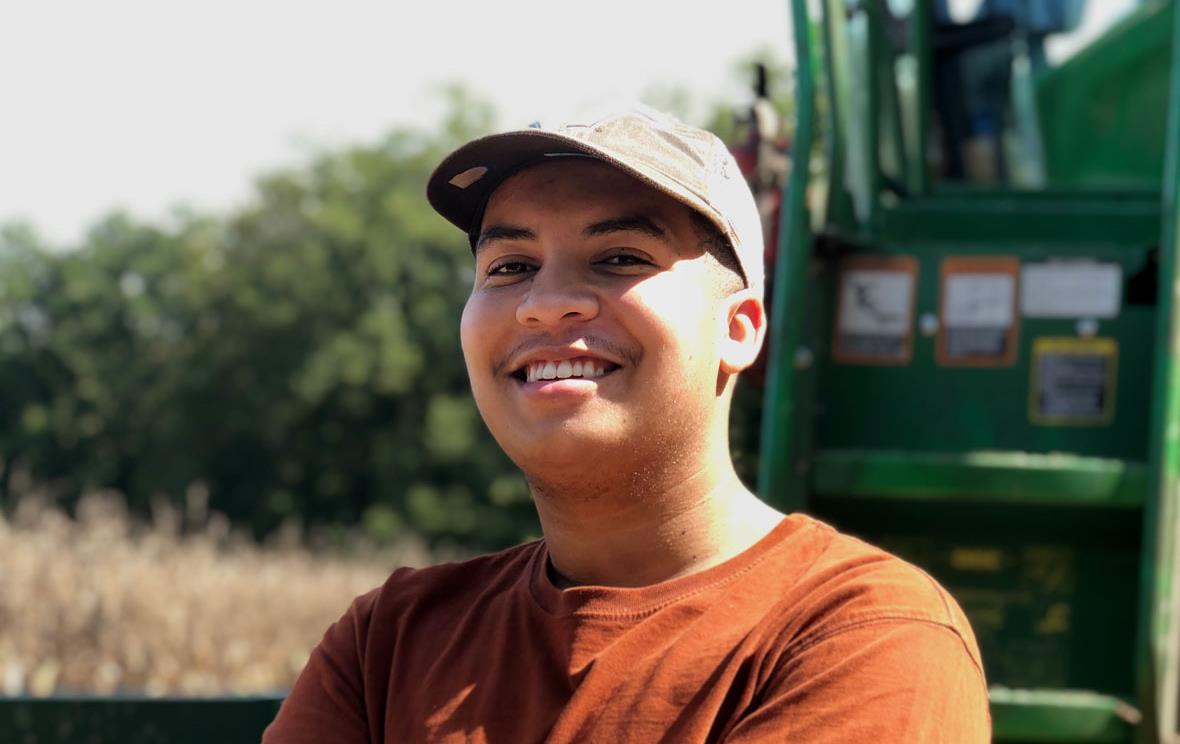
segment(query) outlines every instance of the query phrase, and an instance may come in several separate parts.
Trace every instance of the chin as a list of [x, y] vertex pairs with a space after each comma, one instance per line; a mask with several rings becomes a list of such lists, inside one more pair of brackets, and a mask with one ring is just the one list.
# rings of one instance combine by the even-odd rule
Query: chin
[[596, 432], [592, 430], [571, 430], [565, 426], [545, 427], [543, 431], [532, 432], [530, 436], [521, 436], [519, 431], [508, 437], [496, 437], [503, 449], [519, 468], [526, 473], [568, 472], [586, 469], [599, 469], [604, 461], [617, 463], [617, 457], [610, 452], [624, 447], [627, 437], [617, 432]]

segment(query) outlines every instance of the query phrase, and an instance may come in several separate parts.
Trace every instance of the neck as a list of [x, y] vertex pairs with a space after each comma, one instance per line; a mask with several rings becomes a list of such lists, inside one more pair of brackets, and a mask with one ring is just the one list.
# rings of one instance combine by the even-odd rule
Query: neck
[[529, 477], [550, 557], [564, 584], [590, 584], [606, 586], [646, 586], [707, 569], [737, 555], [766, 535], [783, 516], [756, 498], [739, 480], [725, 451], [723, 462], [708, 462], [689, 473], [660, 472], [652, 468], [609, 481], [585, 476], [557, 480]]

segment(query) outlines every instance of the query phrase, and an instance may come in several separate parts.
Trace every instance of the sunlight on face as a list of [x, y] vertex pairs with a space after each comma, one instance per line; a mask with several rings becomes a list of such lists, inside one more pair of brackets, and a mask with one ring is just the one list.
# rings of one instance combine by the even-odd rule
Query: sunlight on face
[[[725, 333], [714, 263], [705, 253], [684, 205], [600, 162], [587, 159], [543, 164], [526, 170], [504, 182], [488, 203], [477, 248], [474, 285], [461, 324], [462, 344], [476, 402], [494, 436], [522, 469], [586, 467], [588, 451], [626, 463], [666, 456], [669, 446], [685, 453], [700, 449], [715, 433], [719, 409], [717, 387], [720, 342]], [[563, 371], [562, 360], [589, 368], [592, 376], [532, 380], [552, 362], [554, 375]]]

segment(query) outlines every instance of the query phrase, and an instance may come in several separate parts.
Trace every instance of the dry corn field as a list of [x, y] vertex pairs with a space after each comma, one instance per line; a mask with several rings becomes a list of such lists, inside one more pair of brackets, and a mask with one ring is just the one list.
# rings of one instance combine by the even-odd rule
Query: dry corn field
[[163, 509], [149, 525], [129, 521], [117, 495], [93, 494], [80, 501], [75, 520], [30, 498], [22, 501], [9, 520], [0, 516], [0, 694], [41, 696], [68, 693], [145, 693], [149, 695], [201, 695], [271, 693], [288, 689], [327, 626], [344, 612], [353, 597], [381, 583], [396, 565], [422, 565], [431, 559], [417, 542], [347, 556], [290, 545], [261, 547], [231, 531], [223, 517], [204, 518], [200, 530], [180, 532], [180, 517]]

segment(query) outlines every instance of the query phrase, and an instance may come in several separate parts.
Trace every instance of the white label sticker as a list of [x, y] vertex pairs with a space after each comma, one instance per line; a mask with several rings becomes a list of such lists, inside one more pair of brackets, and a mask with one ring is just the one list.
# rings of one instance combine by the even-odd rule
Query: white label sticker
[[908, 335], [911, 324], [913, 277], [909, 272], [901, 271], [855, 269], [844, 272], [842, 285], [839, 332], [847, 334], [882, 335]]
[[1024, 317], [1043, 318], [1113, 318], [1119, 315], [1122, 296], [1122, 270], [1119, 264], [1075, 261], [1051, 262], [1024, 264], [1021, 274], [1021, 310]]
[[954, 328], [1006, 328], [1012, 324], [1015, 289], [1013, 275], [1004, 273], [962, 273], [949, 275], [944, 282], [945, 293], [943, 300], [943, 325]]

